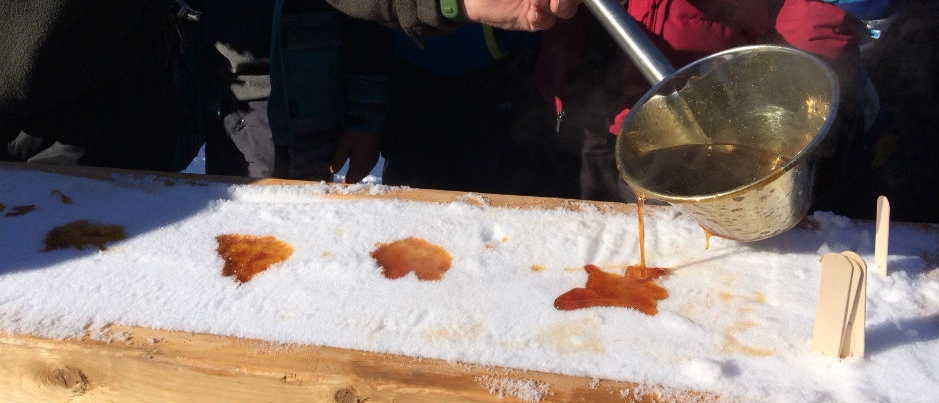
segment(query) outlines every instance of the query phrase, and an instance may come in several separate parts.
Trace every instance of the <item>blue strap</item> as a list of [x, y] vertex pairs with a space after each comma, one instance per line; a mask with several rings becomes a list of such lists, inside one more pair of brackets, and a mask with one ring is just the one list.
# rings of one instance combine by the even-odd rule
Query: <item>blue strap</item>
[[823, 0], [826, 2], [839, 7], [860, 19], [866, 21], [883, 19], [888, 17], [894, 13], [894, 5], [895, 1], [889, 0]]

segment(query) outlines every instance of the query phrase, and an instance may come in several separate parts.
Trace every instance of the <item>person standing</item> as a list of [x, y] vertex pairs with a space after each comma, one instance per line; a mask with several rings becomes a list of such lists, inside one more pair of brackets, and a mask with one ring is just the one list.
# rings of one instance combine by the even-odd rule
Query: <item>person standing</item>
[[355, 168], [349, 176], [357, 181], [362, 170], [367, 173], [378, 159], [381, 129], [390, 99], [388, 77], [383, 72], [383, 52], [390, 52], [390, 31], [378, 26], [346, 17], [323, 1], [281, 0], [274, 2], [259, 0], [220, 1], [203, 0], [204, 15], [200, 34], [201, 52], [199, 61], [205, 108], [206, 172], [210, 174], [245, 176], [261, 178], [276, 177], [315, 180], [332, 180], [334, 159], [350, 157]]
[[542, 136], [552, 123], [542, 118], [551, 112], [543, 106], [530, 77], [538, 45], [538, 33], [502, 30], [478, 23], [468, 23], [457, 31], [445, 36], [430, 38], [420, 47], [404, 34], [397, 35], [393, 84], [395, 101], [388, 122], [382, 152], [385, 158], [382, 180], [386, 184], [426, 188], [509, 194], [563, 197], [576, 197], [576, 165], [572, 159], [562, 161], [555, 158], [565, 146], [552, 136]]
[[199, 144], [193, 138], [197, 118], [185, 88], [177, 27], [182, 24], [173, 14], [174, 0], [145, 0], [129, 2], [121, 0], [80, 1], [68, 0], [41, 0], [25, 2], [0, 0], [0, 100], [0, 160], [31, 163], [96, 166], [148, 170], [174, 171], [185, 168], [198, 151]]
[[[858, 20], [836, 6], [817, 0], [716, 0], [704, 1], [682, 0], [629, 0], [624, 7], [673, 65], [679, 67], [711, 54], [734, 47], [759, 44], [781, 44], [796, 47], [818, 56], [829, 64], [839, 77], [841, 93], [838, 116], [820, 151], [823, 155], [823, 165], [831, 165], [826, 171], [820, 169], [818, 186], [824, 187], [836, 178], [844, 152], [863, 130], [865, 124], [861, 94], [865, 77], [861, 68], [859, 48], [863, 27]], [[616, 166], [613, 148], [616, 136], [631, 107], [651, 86], [637, 68], [616, 45], [598, 22], [587, 13], [580, 13], [573, 18], [559, 23], [542, 34], [542, 47], [535, 73], [535, 79], [549, 103], [555, 105], [561, 136], [581, 139], [580, 157], [580, 197], [584, 199], [630, 202], [636, 198], [620, 175]], [[828, 192], [816, 192], [824, 197]]]

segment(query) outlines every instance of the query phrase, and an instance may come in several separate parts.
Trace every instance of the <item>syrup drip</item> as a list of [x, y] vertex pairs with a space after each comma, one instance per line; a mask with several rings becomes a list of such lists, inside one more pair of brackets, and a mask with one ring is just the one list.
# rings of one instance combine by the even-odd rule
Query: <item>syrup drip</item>
[[708, 250], [710, 241], [711, 238], [714, 234], [705, 228], [701, 227], [704, 232], [705, 236], [705, 250]]
[[643, 207], [646, 196], [640, 193], [636, 193], [637, 199], [637, 207], [638, 233], [640, 256], [640, 262], [639, 267], [644, 268], [646, 267], [644, 248], [645, 244], [644, 229], [644, 211]]
[[413, 270], [420, 280], [440, 280], [445, 272], [450, 268], [452, 257], [446, 250], [439, 246], [430, 243], [420, 238], [409, 237], [389, 244], [379, 244], [378, 248], [370, 254], [383, 269], [382, 273], [386, 278], [395, 279], [403, 277]]
[[73, 204], [73, 200], [71, 198], [60, 191], [56, 189], [55, 189], [50, 192], [50, 197], [53, 196], [58, 196], [63, 204]]
[[294, 251], [290, 245], [272, 236], [259, 237], [259, 236], [236, 234], [224, 234], [216, 236], [218, 244], [217, 252], [226, 261], [222, 272], [223, 276], [235, 276], [236, 280], [242, 283], [249, 281], [255, 275], [267, 269], [273, 264], [286, 260]]

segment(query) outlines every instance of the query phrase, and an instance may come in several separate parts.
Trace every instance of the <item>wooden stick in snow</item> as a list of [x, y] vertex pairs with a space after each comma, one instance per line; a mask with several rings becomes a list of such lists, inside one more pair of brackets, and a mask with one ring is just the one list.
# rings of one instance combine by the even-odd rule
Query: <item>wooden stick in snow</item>
[[888, 240], [890, 218], [890, 207], [888, 199], [884, 196], [879, 196], [877, 200], [877, 205], [875, 225], [875, 236], [874, 263], [877, 267], [880, 274], [887, 275]]
[[866, 280], [863, 260], [851, 251], [842, 254], [830, 253], [821, 257], [821, 266], [815, 322], [813, 333], [812, 349], [827, 355], [842, 358], [848, 356], [864, 356], [864, 321], [866, 298]]
[[857, 253], [850, 251], [846, 251], [841, 254], [847, 257], [852, 263], [854, 271], [852, 278], [851, 289], [854, 294], [849, 297], [849, 310], [847, 316], [848, 321], [845, 332], [846, 339], [842, 346], [841, 356], [844, 357], [848, 356], [863, 357], [865, 353], [865, 327], [866, 305], [867, 271], [867, 266], [863, 259]]

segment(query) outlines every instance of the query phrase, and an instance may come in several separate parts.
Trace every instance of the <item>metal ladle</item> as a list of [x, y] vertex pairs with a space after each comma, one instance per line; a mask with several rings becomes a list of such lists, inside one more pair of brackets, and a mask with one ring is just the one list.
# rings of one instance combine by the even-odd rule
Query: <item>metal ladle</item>
[[671, 131], [676, 138], [671, 143], [709, 143], [710, 139], [701, 127], [678, 88], [674, 88], [675, 83], [684, 88], [685, 82], [666, 80], [675, 74], [676, 70], [640, 27], [617, 0], [585, 0], [584, 4], [630, 58], [650, 84], [668, 86], [672, 87], [657, 89], [659, 95], [649, 101], [669, 116], [666, 120], [661, 118], [675, 129]]
[[757, 45], [735, 48], [716, 53], [676, 70], [617, 0], [584, 0], [586, 6], [632, 60], [652, 86], [630, 110], [617, 136], [615, 153], [617, 169], [632, 190], [646, 198], [664, 201], [686, 212], [711, 234], [741, 241], [753, 241], [768, 238], [791, 228], [807, 214], [812, 200], [817, 155], [814, 151], [828, 132], [836, 114], [839, 96], [837, 76], [825, 62], [806, 52], [787, 46]]
[[627, 54], [636, 65], [647, 80], [653, 85], [658, 83], [674, 73], [675, 69], [628, 13], [621, 4], [614, 0], [585, 0], [584, 3], [591, 12], [603, 25], [617, 43]]

